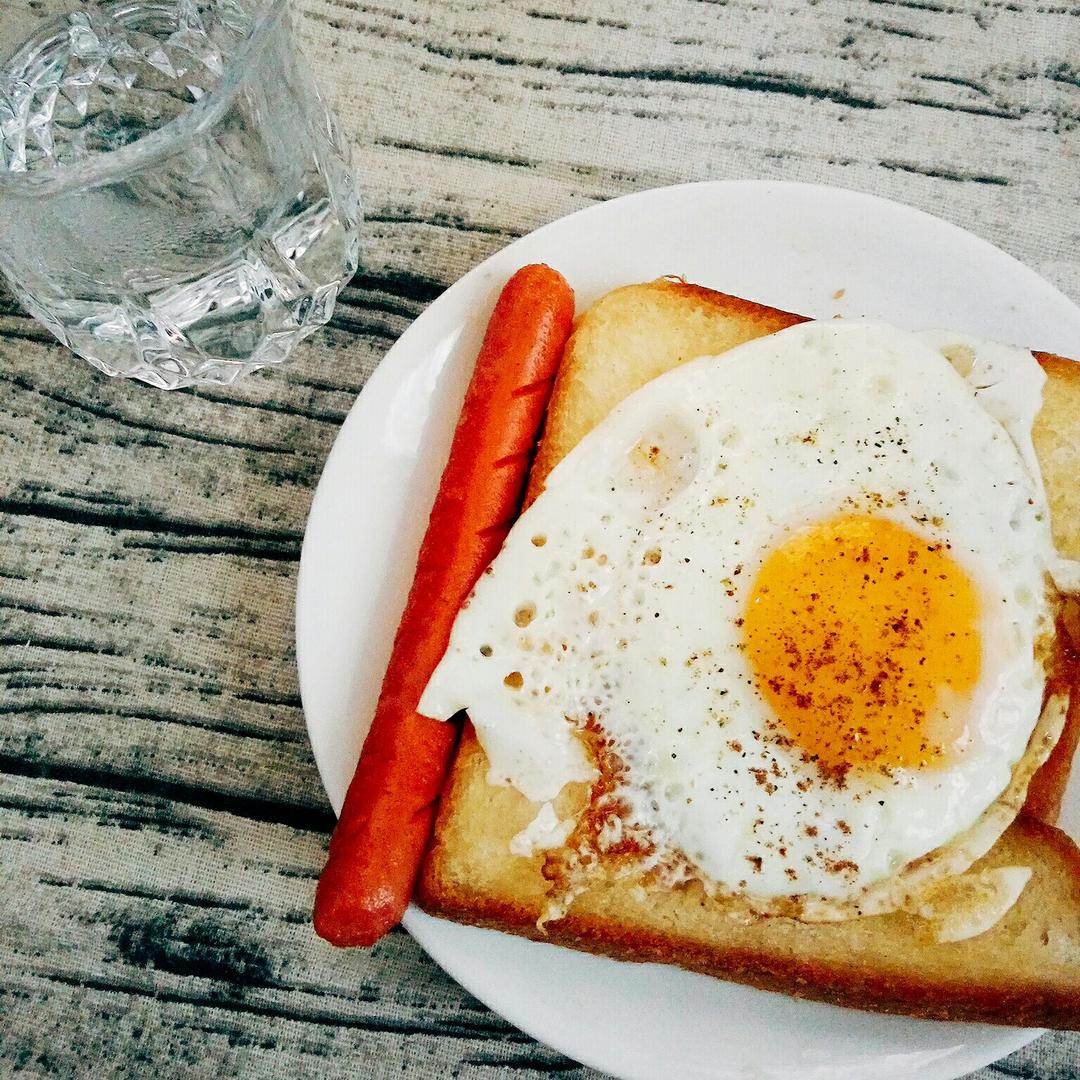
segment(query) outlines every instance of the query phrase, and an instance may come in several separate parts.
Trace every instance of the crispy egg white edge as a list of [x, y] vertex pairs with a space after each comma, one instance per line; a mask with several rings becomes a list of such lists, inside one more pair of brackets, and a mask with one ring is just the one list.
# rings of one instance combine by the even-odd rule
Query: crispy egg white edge
[[[972, 827], [947, 844], [905, 867], [908, 893], [924, 882], [963, 871], [990, 847], [1010, 823], [1022, 803], [1030, 777], [1055, 743], [1065, 716], [1062, 699], [1050, 698], [1005, 791], [988, 807]], [[922, 334], [923, 340], [937, 348], [959, 342], [970, 347], [981, 364], [976, 394], [985, 409], [1007, 429], [1030, 471], [1034, 464], [1033, 478], [1041, 485], [1029, 432], [1041, 399], [1042, 373], [1030, 354], [944, 331]], [[896, 895], [897, 874], [870, 887], [848, 906], [831, 899], [817, 905], [811, 896], [800, 902], [805, 918], [834, 918], [873, 911], [893, 910], [902, 903]], [[563, 783], [588, 781], [594, 774], [576, 739], [571, 736], [559, 746], [537, 747], [541, 758], [547, 757], [549, 770], [562, 776]], [[542, 816], [515, 845], [520, 854], [565, 842], [564, 823], [550, 822]], [[774, 912], [791, 903], [790, 898], [744, 896], [754, 910]], [[551, 784], [523, 792], [535, 802], [542, 802], [550, 817]], [[420, 710], [432, 714], [444, 712], [427, 692]], [[1023, 379], [1017, 375], [1024, 357], [1036, 370]]]

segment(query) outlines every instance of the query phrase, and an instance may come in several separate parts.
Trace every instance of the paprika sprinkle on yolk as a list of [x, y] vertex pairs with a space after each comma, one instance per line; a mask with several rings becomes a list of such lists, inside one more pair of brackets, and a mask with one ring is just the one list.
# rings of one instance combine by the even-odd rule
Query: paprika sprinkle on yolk
[[978, 681], [981, 663], [978, 596], [974, 583], [942, 543], [931, 542], [892, 520], [854, 513], [837, 517], [796, 533], [768, 555], [753, 584], [743, 622], [746, 650], [759, 691], [774, 711], [785, 734], [827, 774], [844, 774], [850, 768], [921, 768], [940, 762], [966, 727], [966, 710], [959, 707]]

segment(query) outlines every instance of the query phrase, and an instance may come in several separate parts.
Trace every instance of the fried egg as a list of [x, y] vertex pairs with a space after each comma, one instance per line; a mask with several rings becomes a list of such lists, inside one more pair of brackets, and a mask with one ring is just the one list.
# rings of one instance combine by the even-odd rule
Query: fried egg
[[752, 910], [824, 918], [899, 908], [919, 875], [962, 872], [990, 846], [1016, 813], [1031, 773], [1052, 744], [1063, 703], [1044, 705], [1056, 599], [1048, 511], [1029, 436], [1044, 378], [1033, 356], [951, 335], [913, 335], [876, 322], [811, 322], [675, 368], [629, 396], [557, 466], [458, 616], [446, 654], [421, 699], [420, 712], [443, 719], [466, 708], [490, 763], [490, 782], [511, 785], [539, 806], [535, 822], [515, 843], [517, 853], [566, 844], [577, 823], [558, 819], [553, 807], [568, 784], [591, 783], [603, 796], [606, 817], [595, 841], [599, 855], [617, 838], [635, 837], [642, 864], [701, 880], [712, 893], [746, 898]]

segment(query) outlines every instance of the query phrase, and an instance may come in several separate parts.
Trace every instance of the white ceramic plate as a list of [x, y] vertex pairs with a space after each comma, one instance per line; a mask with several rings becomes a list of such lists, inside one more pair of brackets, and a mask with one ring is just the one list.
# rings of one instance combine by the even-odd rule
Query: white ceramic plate
[[[591, 207], [521, 238], [470, 272], [431, 305], [395, 344], [358, 398], [336, 441], [314, 500], [302, 554], [297, 603], [297, 646], [302, 694], [314, 754], [330, 801], [339, 811], [362, 743], [411, 578], [417, 550], [485, 323], [502, 283], [522, 264], [545, 260], [563, 272], [576, 290], [580, 310], [611, 287], [673, 273], [718, 289], [811, 316], [869, 315], [912, 329], [940, 326], [1080, 357], [1080, 310], [1035, 273], [990, 244], [934, 217], [875, 197], [811, 185], [720, 181], [648, 191]], [[432, 918], [413, 908], [405, 925], [432, 957], [480, 1000], [535, 1037], [582, 1062], [624, 1078], [695, 1077], [735, 1080], [845, 1080], [950, 1080], [1025, 1045], [1038, 1031], [880, 1016], [794, 1000], [662, 966], [626, 964]], [[1080, 789], [1072, 788], [1069, 810], [1073, 827], [1080, 825]]]

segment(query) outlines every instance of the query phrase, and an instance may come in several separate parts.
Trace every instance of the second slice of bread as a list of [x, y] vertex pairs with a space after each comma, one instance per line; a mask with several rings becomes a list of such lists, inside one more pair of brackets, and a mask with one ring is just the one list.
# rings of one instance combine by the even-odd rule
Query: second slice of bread
[[[941, 944], [928, 940], [918, 920], [900, 913], [829, 924], [809, 924], [782, 918], [742, 920], [693, 884], [666, 890], [629, 878], [610, 880], [579, 897], [565, 917], [536, 928], [547, 895], [542, 856], [522, 857], [510, 853], [510, 839], [530, 821], [537, 807], [511, 788], [488, 785], [485, 754], [468, 725], [438, 815], [435, 839], [419, 883], [418, 900], [431, 913], [625, 959], [672, 963], [745, 983], [845, 1005], [933, 1017], [1061, 1027], [1080, 1027], [1080, 850], [1049, 823], [1068, 772], [1067, 761], [1037, 775], [1029, 806], [1045, 818], [1023, 815], [975, 868], [1024, 864], [1034, 876], [1011, 911], [992, 930], [965, 941]], [[801, 317], [668, 278], [611, 292], [580, 319], [563, 360], [526, 498], [535, 499], [552, 467], [624, 397], [677, 363], [715, 353], [805, 320]], [[1043, 408], [1033, 434], [1051, 505], [1055, 540], [1063, 556], [1080, 559], [1080, 364], [1037, 353], [1048, 376]], [[1067, 731], [1080, 731], [1080, 693], [1074, 693]]]

